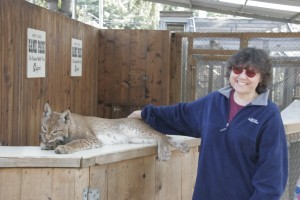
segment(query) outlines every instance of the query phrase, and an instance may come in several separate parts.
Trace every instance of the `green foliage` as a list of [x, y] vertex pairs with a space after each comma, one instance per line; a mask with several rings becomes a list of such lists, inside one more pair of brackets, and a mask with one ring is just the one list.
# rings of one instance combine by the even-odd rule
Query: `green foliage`
[[[190, 10], [183, 8], [166, 5], [151, 2], [143, 0], [103, 0], [103, 16], [104, 28], [117, 29], [154, 29], [158, 26], [159, 20], [159, 11], [177, 11]], [[99, 0], [77, 0], [76, 9], [76, 19], [85, 23], [93, 25], [97, 25], [99, 22]], [[35, 0], [35, 4], [43, 7], [47, 8], [47, 2], [44, 0]], [[58, 0], [58, 6], [61, 7], [62, 0]]]
[[47, 8], [47, 2], [44, 0], [35, 0], [35, 4], [45, 8]]
[[104, 3], [104, 27], [109, 28], [114, 28], [114, 29], [118, 28], [123, 29], [121, 28], [136, 29], [156, 29], [159, 22], [159, 11], [168, 11], [189, 10], [187, 9], [172, 6], [155, 3], [143, 0], [105, 0]]
[[151, 27], [153, 21], [157, 19], [153, 12], [156, 6], [154, 3], [140, 0], [116, 0], [114, 1], [104, 1], [104, 27], [111, 28], [118, 28], [123, 29], [121, 28], [132, 29], [149, 29], [155, 27]]

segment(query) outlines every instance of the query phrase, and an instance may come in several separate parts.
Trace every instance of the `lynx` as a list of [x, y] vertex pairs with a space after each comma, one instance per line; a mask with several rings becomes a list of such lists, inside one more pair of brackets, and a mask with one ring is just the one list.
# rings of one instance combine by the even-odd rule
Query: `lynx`
[[171, 154], [168, 145], [172, 146], [184, 153], [189, 152], [189, 147], [186, 143], [172, 140], [172, 138], [154, 130], [142, 120], [131, 118], [110, 119], [88, 116], [84, 116], [73, 113], [69, 110], [67, 110], [61, 113], [53, 111], [48, 103], [44, 106], [43, 116], [41, 120], [41, 130], [40, 134], [41, 138], [41, 143], [40, 145], [42, 150], [53, 150], [58, 154], [67, 154], [83, 150], [98, 148], [104, 145], [131, 143], [137, 143], [158, 144], [158, 160], [165, 161], [169, 159]]

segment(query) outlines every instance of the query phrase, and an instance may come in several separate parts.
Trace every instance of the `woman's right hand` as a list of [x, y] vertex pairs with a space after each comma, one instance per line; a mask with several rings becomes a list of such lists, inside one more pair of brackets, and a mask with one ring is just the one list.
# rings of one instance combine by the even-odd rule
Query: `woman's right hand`
[[142, 119], [141, 112], [143, 111], [139, 110], [137, 110], [133, 112], [126, 118], [131, 118]]

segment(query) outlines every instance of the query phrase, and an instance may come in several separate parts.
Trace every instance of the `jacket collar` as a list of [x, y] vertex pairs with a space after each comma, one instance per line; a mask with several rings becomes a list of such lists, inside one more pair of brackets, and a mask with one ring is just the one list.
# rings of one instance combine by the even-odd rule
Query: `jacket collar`
[[[253, 105], [266, 106], [268, 105], [269, 89], [267, 89], [267, 91], [261, 94], [254, 99], [249, 105]], [[218, 92], [219, 92], [225, 96], [229, 99], [231, 90], [234, 89], [229, 85], [227, 86], [226, 86], [218, 90]]]

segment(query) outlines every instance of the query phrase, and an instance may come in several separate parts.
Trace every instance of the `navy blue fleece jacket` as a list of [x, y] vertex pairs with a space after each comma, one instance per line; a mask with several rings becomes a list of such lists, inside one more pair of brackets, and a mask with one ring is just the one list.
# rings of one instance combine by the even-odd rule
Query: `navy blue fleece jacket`
[[227, 122], [229, 115], [229, 97], [232, 87], [228, 86], [195, 101], [188, 103], [181, 103], [169, 106], [158, 106], [148, 105], [142, 111], [142, 117], [150, 126], [163, 133], [173, 135], [183, 135], [201, 138], [201, 142], [199, 158], [197, 178], [192, 200], [279, 200], [285, 188], [288, 175], [287, 142], [280, 112], [275, 104], [268, 100], [268, 92], [261, 94], [250, 104], [246, 106], [239, 111], [230, 123]]

